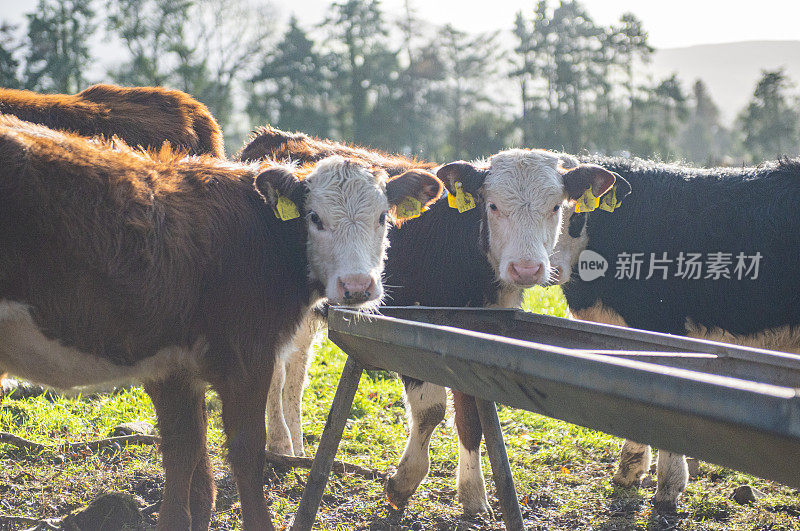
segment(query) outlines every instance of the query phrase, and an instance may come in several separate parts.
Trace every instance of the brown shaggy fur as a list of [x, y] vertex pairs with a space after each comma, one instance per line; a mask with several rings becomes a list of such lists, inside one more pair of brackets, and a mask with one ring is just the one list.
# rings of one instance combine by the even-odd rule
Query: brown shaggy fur
[[184, 150], [191, 154], [208, 154], [221, 158], [225, 156], [221, 129], [205, 105], [183, 92], [159, 87], [125, 87], [103, 84], [97, 84], [75, 95], [54, 94], [48, 95], [22, 90], [0, 89], [0, 113], [14, 115], [21, 119], [59, 130], [73, 132], [83, 136], [116, 136], [131, 146], [139, 146], [150, 149], [158, 148], [167, 140], [177, 149]]
[[[155, 159], [120, 143], [100, 142], [30, 124], [7, 115], [0, 120], [0, 300], [25, 304], [39, 329], [52, 339], [119, 366], [130, 366], [147, 360], [162, 349], [175, 346], [185, 349], [205, 345], [198, 355], [199, 375], [219, 392], [232, 467], [239, 487], [245, 529], [272, 529], [263, 493], [264, 425], [265, 404], [278, 340], [294, 331], [316, 288], [307, 281], [306, 230], [303, 220], [283, 222], [275, 218], [259, 184], [287, 171], [271, 166], [233, 164], [209, 157], [178, 158], [165, 149]], [[207, 528], [214, 501], [214, 483], [205, 446], [206, 422], [202, 380], [175, 365], [152, 374], [145, 386], [155, 405], [161, 429], [166, 479], [159, 529]]]
[[233, 157], [237, 160], [254, 162], [267, 159], [282, 160], [291, 160], [303, 162], [315, 162], [330, 155], [338, 155], [382, 168], [392, 177], [412, 169], [433, 169], [436, 164], [351, 145], [347, 145], [328, 140], [315, 138], [302, 133], [293, 133], [285, 132], [267, 125], [253, 132], [243, 148]]

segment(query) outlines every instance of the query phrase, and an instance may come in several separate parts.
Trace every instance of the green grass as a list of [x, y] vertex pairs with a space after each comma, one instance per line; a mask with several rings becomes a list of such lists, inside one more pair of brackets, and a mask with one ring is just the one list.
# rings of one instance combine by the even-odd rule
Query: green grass
[[[781, 530], [800, 529], [800, 503], [798, 491], [705, 463], [681, 500], [678, 517], [665, 519], [653, 515], [650, 501], [655, 487], [624, 489], [614, 487], [610, 481], [621, 441], [611, 436], [530, 413], [499, 406], [499, 412], [526, 524], [534, 529], [592, 529]], [[158, 500], [163, 481], [159, 455], [153, 447], [137, 446], [115, 453], [61, 455], [51, 451], [34, 455], [0, 443], [0, 514], [41, 518], [58, 516], [88, 503], [103, 491], [124, 490], [139, 496], [143, 505]], [[441, 424], [433, 436], [431, 473], [402, 514], [395, 514], [385, 502], [382, 483], [355, 477], [332, 476], [318, 518], [319, 529], [389, 528], [390, 524], [399, 529], [502, 529], [500, 518], [463, 519], [455, 496], [456, 438], [450, 421]], [[4, 400], [0, 406], [0, 429], [47, 445], [105, 437], [116, 423], [140, 420], [156, 423], [152, 406], [140, 387], [122, 392], [86, 398], [39, 397], [23, 400]], [[395, 378], [379, 370], [363, 376], [337, 458], [384, 471], [397, 464], [407, 435], [401, 383]], [[346, 356], [328, 341], [323, 343], [310, 370], [310, 383], [304, 395], [304, 430], [308, 454], [314, 455]], [[212, 528], [233, 530], [239, 523], [238, 498], [224, 456], [218, 398], [210, 391], [210, 449], [220, 491]], [[297, 508], [306, 471], [272, 471], [267, 474], [271, 505], [277, 524], [286, 525]], [[524, 308], [563, 317], [567, 306], [558, 288], [528, 290]], [[746, 482], [765, 492], [767, 497], [750, 506], [740, 506], [728, 498], [735, 487]], [[498, 512], [486, 455], [482, 460], [494, 509]]]

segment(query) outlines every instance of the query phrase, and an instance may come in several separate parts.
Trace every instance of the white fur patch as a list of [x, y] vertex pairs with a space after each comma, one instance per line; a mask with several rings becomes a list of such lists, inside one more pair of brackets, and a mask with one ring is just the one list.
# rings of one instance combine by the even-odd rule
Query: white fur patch
[[528, 262], [541, 263], [545, 269], [539, 284], [549, 283], [550, 256], [556, 244], [561, 224], [561, 211], [565, 198], [563, 178], [558, 170], [560, 161], [558, 154], [540, 150], [511, 149], [497, 154], [490, 158], [489, 173], [484, 183], [484, 191], [488, 221], [489, 259], [502, 283], [514, 284], [508, 272], [509, 265], [513, 262]]
[[469, 451], [459, 443], [459, 459], [457, 477], [457, 488], [458, 498], [466, 514], [476, 514], [490, 511], [485, 488], [485, 483], [482, 472], [479, 451]]
[[306, 210], [315, 212], [322, 222], [322, 229], [309, 221], [308, 250], [310, 278], [322, 282], [326, 287], [326, 296], [335, 303], [341, 302], [337, 290], [339, 279], [349, 275], [370, 275], [375, 282], [375, 293], [370, 294], [377, 303], [383, 295], [381, 278], [387, 245], [387, 223], [380, 223], [381, 214], [388, 212], [389, 207], [385, 192], [385, 175], [371, 171], [363, 165], [350, 162], [338, 155], [321, 160], [305, 181], [309, 191], [306, 200]]
[[48, 339], [34, 323], [27, 306], [2, 299], [0, 306], [0, 372], [7, 371], [13, 375], [48, 386], [64, 390], [112, 384], [119, 384], [150, 379], [160, 379], [180, 367], [195, 373], [199, 371], [199, 360], [208, 348], [205, 340], [200, 340], [190, 349], [177, 346], [163, 349], [153, 356], [133, 365], [117, 365], [101, 357], [89, 354], [72, 347], [63, 346], [58, 340]]

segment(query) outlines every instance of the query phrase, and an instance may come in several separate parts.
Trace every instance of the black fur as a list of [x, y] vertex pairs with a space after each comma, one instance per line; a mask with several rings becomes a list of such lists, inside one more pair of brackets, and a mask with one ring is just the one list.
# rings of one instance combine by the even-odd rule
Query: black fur
[[[706, 327], [718, 327], [735, 334], [749, 334], [781, 325], [800, 325], [800, 160], [767, 163], [755, 168], [727, 168], [699, 169], [635, 160], [594, 157], [589, 160], [619, 174], [630, 182], [633, 192], [614, 213], [597, 210], [587, 216], [588, 247], [609, 260], [609, 268], [604, 277], [590, 282], [581, 281], [576, 271], [564, 289], [569, 306], [577, 311], [599, 302], [619, 313], [631, 327], [683, 335], [687, 318]], [[659, 274], [646, 281], [650, 254], [666, 252], [673, 261], [680, 252], [724, 252], [733, 254], [732, 273], [739, 251], [751, 256], [760, 251], [762, 258], [757, 279], [687, 280], [673, 277], [677, 267], [671, 263], [669, 279], [663, 281]], [[623, 252], [645, 252], [640, 280], [618, 280], [614, 279], [616, 256]]]

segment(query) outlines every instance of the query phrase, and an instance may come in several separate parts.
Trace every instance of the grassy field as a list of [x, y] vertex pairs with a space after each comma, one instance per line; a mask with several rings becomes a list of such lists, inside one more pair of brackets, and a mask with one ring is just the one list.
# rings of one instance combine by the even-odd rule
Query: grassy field
[[[656, 487], [646, 479], [642, 488], [616, 489], [610, 481], [621, 440], [607, 435], [540, 416], [500, 406], [500, 416], [526, 524], [532, 529], [598, 529], [777, 530], [800, 529], [800, 492], [704, 462], [679, 505], [680, 514], [667, 518], [654, 515], [649, 501]], [[24, 516], [37, 519], [61, 516], [110, 491], [124, 491], [135, 495], [142, 506], [158, 502], [163, 481], [158, 451], [152, 446], [132, 446], [117, 452], [60, 453], [51, 449], [34, 453], [0, 443], [0, 515]], [[394, 512], [384, 500], [382, 483], [355, 477], [332, 476], [318, 519], [319, 529], [503, 529], [485, 454], [483, 466], [496, 516], [473, 519], [462, 517], [455, 496], [454, 476], [457, 459], [457, 446], [453, 424], [444, 422], [432, 437], [432, 471], [403, 513]], [[63, 442], [103, 438], [118, 423], [140, 420], [156, 423], [149, 399], [139, 387], [120, 392], [83, 399], [41, 396], [24, 400], [6, 399], [0, 405], [0, 430], [56, 447]], [[337, 458], [384, 471], [396, 464], [405, 444], [406, 428], [400, 381], [388, 373], [370, 372], [363, 377]], [[344, 362], [344, 355], [327, 341], [321, 347], [311, 368], [310, 383], [304, 398], [304, 430], [308, 453], [313, 456]], [[236, 529], [239, 523], [239, 509], [235, 486], [225, 461], [218, 399], [210, 391], [210, 446], [219, 493], [212, 529]], [[306, 473], [302, 470], [280, 471], [267, 467], [266, 480], [277, 525], [287, 525], [299, 501]], [[566, 306], [559, 289], [533, 289], [526, 295], [526, 309], [562, 316]], [[768, 495], [750, 506], [742, 506], [728, 498], [735, 487], [749, 483]], [[26, 527], [13, 525], [0, 516], [0, 530]], [[155, 523], [150, 515], [144, 529]]]

